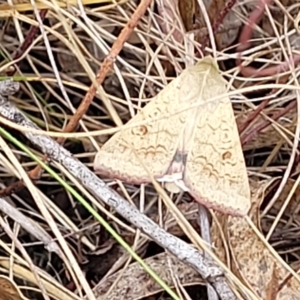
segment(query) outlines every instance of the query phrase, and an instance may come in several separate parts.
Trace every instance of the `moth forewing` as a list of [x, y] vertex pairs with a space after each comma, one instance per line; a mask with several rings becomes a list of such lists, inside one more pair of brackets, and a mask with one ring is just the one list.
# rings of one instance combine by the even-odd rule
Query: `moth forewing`
[[[170, 83], [139, 112], [127, 123], [132, 124], [139, 123], [147, 120], [147, 124], [119, 131], [110, 138], [96, 155], [94, 162], [94, 168], [96, 172], [105, 176], [130, 183], [137, 184], [146, 183], [151, 181], [145, 168], [140, 163], [141, 159], [155, 179], [162, 178], [167, 172], [178, 147], [179, 140], [183, 127], [187, 120], [188, 111], [187, 108], [189, 104], [185, 100], [186, 95], [192, 94], [187, 84], [182, 84], [182, 77], [187, 71], [186, 69], [182, 74]], [[189, 81], [186, 77], [184, 81]], [[138, 155], [139, 159], [135, 156]]]
[[[192, 148], [188, 153], [187, 157], [184, 181], [192, 196], [199, 202], [206, 206], [223, 212], [228, 214], [239, 215], [246, 215], [250, 207], [250, 191], [246, 167], [237, 127], [230, 99], [226, 94], [226, 83], [216, 68], [212, 68], [208, 78], [207, 84], [210, 88], [210, 93], [203, 94], [202, 101], [207, 103], [205, 111], [206, 117], [202, 118], [202, 114], [199, 114]], [[210, 99], [223, 94], [222, 98], [213, 104]]]

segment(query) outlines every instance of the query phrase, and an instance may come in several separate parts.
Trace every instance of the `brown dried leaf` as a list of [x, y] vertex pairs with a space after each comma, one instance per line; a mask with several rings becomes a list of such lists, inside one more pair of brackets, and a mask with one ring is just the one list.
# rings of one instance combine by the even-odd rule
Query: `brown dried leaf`
[[[133, 263], [125, 270], [112, 292], [108, 295], [105, 295], [123, 270], [120, 271], [105, 279], [94, 288], [94, 293], [98, 300], [102, 300], [106, 299], [115, 300], [123, 299], [130, 300], [138, 300], [158, 293], [163, 290], [138, 263]], [[173, 275], [184, 286], [188, 286], [198, 284], [204, 284], [197, 272], [190, 267], [184, 264], [175, 258], [166, 253], [161, 253], [161, 254], [145, 259], [145, 261], [156, 274], [168, 285], [173, 288], [174, 284], [174, 280]]]
[[3, 275], [0, 275], [0, 300], [24, 300], [28, 298], [25, 298], [17, 286], [10, 278]]
[[191, 31], [194, 29], [193, 20], [195, 12], [195, 8], [197, 4], [196, 4], [194, 0], [179, 0], [178, 7], [179, 5], [179, 11], [186, 31]]
[[[272, 281], [273, 275], [274, 268], [279, 282], [283, 281], [289, 274], [279, 261], [273, 256], [265, 245], [253, 231], [249, 224], [244, 218], [228, 217], [227, 230], [227, 239], [231, 261], [231, 270], [260, 298], [266, 299], [267, 295], [267, 286]], [[250, 214], [253, 222], [259, 229], [258, 218], [258, 208], [264, 197], [265, 192], [270, 182], [258, 182], [256, 187], [252, 184], [252, 206]], [[300, 284], [293, 276], [284, 287], [279, 292], [276, 300], [285, 300], [300, 299]], [[225, 249], [224, 244], [217, 249], [218, 257], [225, 257]], [[215, 223], [213, 226], [214, 239], [219, 239]]]

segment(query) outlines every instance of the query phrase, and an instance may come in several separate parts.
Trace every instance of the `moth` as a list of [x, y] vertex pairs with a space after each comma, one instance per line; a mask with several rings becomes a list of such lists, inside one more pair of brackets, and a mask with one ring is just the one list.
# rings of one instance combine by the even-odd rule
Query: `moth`
[[[189, 192], [196, 201], [206, 206], [226, 214], [241, 216], [246, 215], [250, 207], [250, 191], [246, 167], [233, 110], [230, 99], [226, 94], [226, 82], [221, 75], [217, 65], [212, 57], [206, 56], [193, 66], [186, 69], [134, 116], [127, 124], [133, 124], [148, 120], [146, 124], [124, 129], [117, 132], [105, 143], [95, 157], [94, 166], [96, 173], [128, 183], [139, 184], [151, 182], [148, 174], [151, 173], [156, 180], [161, 181], [173, 182], [185, 191]], [[221, 95], [220, 99], [211, 99]]]

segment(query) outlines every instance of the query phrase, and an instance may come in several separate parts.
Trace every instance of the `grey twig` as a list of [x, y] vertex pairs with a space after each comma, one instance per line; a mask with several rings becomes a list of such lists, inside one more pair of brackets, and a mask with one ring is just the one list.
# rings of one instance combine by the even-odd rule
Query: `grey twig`
[[[78, 179], [87, 190], [97, 198], [101, 200], [111, 207], [120, 215], [127, 220], [133, 225], [141, 230], [153, 240], [182, 261], [190, 265], [205, 279], [215, 288], [221, 299], [227, 300], [235, 300], [235, 296], [227, 284], [221, 268], [220, 268], [211, 261], [206, 259], [199, 251], [181, 240], [166, 232], [150, 219], [144, 215], [135, 207], [129, 203], [118, 194], [107, 186], [103, 181], [78, 160], [72, 156], [72, 154], [57, 143], [51, 138], [45, 135], [40, 135], [27, 132], [22, 132], [31, 142], [42, 150], [50, 159], [58, 162], [62, 165], [74, 176]], [[0, 114], [13, 122], [26, 128], [40, 130], [40, 128], [33, 123], [12, 104], [6, 98], [0, 96]], [[18, 89], [18, 85], [10, 80], [1, 82], [0, 89], [0, 94], [5, 95], [11, 94], [11, 91]]]

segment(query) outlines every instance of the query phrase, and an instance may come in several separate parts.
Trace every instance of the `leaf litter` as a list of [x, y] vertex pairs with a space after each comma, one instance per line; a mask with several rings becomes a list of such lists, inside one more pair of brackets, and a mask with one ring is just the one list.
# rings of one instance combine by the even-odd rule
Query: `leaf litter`
[[[298, 85], [296, 81], [298, 64], [284, 72], [284, 76], [274, 74], [254, 78], [240, 74], [235, 63], [241, 27], [256, 8], [256, 1], [249, 2], [237, 1], [228, 22], [220, 22], [216, 42], [219, 64], [224, 76], [233, 90], [248, 87], [250, 92], [232, 99], [238, 128], [245, 127], [240, 133], [249, 176], [253, 202], [249, 217], [259, 232], [269, 239], [266, 243], [251, 226], [248, 219], [214, 214], [211, 232], [213, 250], [239, 279], [239, 284], [230, 287], [239, 292], [244, 300], [250, 295], [245, 288], [251, 290], [257, 299], [299, 299], [299, 281], [286, 266], [292, 267], [296, 272], [299, 268], [297, 251], [298, 235], [297, 213], [298, 209], [297, 189], [292, 191], [299, 174], [298, 135], [298, 94], [289, 87]], [[159, 27], [158, 16], [151, 14], [143, 17], [134, 34], [135, 39], [129, 40], [116, 63], [117, 69], [111, 72], [103, 84], [106, 95], [113, 104], [112, 110], [103, 105], [98, 95], [82, 121], [87, 132], [111, 127], [127, 122], [141, 105], [139, 98], [151, 98], [181, 68], [186, 54], [183, 45], [186, 35], [181, 32], [182, 39], [178, 39], [170, 31], [165, 32]], [[114, 286], [111, 295], [122, 295], [124, 299], [146, 299], [151, 295], [161, 296], [162, 289], [134, 263], [128, 265], [119, 281], [112, 285], [124, 263], [114, 267], [114, 273], [106, 278], [95, 268], [84, 268], [92, 265], [99, 258], [108, 260], [108, 271], [125, 252], [116, 250], [115, 255], [108, 255], [113, 248], [107, 248], [106, 253], [99, 250], [109, 238], [103, 229], [75, 204], [76, 200], [66, 192], [45, 172], [35, 187], [56, 205], [54, 213], [69, 246], [80, 245], [76, 250], [78, 262], [84, 261], [90, 264], [80, 264], [97, 298], [106, 293], [108, 288]], [[127, 20], [119, 11], [125, 12], [129, 18], [136, 7], [131, 1], [124, 1], [118, 5], [99, 5], [100, 11], [86, 5], [84, 11], [90, 19], [98, 19], [106, 22], [100, 32], [94, 20], [89, 23], [97, 33], [87, 30], [78, 19], [71, 19], [77, 28], [75, 35], [82, 39], [82, 44], [76, 40], [70, 40], [79, 46], [70, 56], [61, 56], [58, 49], [57, 61], [66, 91], [72, 98], [72, 105], [78, 106], [91, 80], [85, 68], [78, 67], [78, 63], [88, 62], [96, 72], [101, 45], [108, 50]], [[297, 24], [299, 3], [291, 1], [268, 1], [268, 6], [260, 22], [251, 28], [252, 36], [251, 47], [243, 49], [242, 63], [246, 69], [248, 64], [257, 70], [280, 64], [298, 48], [299, 20]], [[35, 80], [33, 85], [22, 85], [22, 93], [10, 99], [21, 109], [29, 114], [39, 125], [59, 132], [73, 113], [73, 108], [64, 101], [49, 63], [44, 43], [39, 43], [25, 56], [31, 61], [20, 66], [28, 79]], [[192, 268], [183, 266], [181, 262], [163, 252], [153, 257], [157, 249], [147, 240], [142, 240], [124, 220], [114, 219], [111, 223], [117, 226], [120, 233], [152, 266], [151, 259], [158, 261], [155, 270], [170, 286], [191, 286], [205, 283]], [[149, 185], [144, 189], [133, 185], [117, 183], [115, 189], [134, 203], [148, 216], [173, 235], [186, 239], [187, 235], [168, 209], [161, 205], [157, 206], [158, 193]], [[43, 249], [44, 262], [38, 262], [37, 258], [41, 250], [32, 244], [29, 253], [33, 263], [42, 268], [50, 263], [56, 271], [54, 280], [64, 282], [75, 296], [76, 290], [73, 286], [77, 279], [67, 273], [62, 261], [48, 260], [47, 250]], [[3, 193], [16, 201], [16, 206], [21, 210], [27, 209], [26, 216], [38, 223], [52, 233], [49, 225], [42, 217], [31, 195], [24, 187], [14, 195], [7, 191]], [[172, 197], [185, 217], [198, 232], [197, 207], [190, 197], [186, 194]], [[198, 41], [209, 32], [204, 15], [197, 3], [193, 3], [193, 28]], [[8, 53], [17, 52], [16, 33], [15, 23], [8, 23], [3, 34], [3, 46]], [[87, 164], [91, 164], [95, 150], [84, 151], [74, 140], [69, 140], [65, 146]], [[207, 3], [207, 14], [212, 27], [227, 3], [223, 1]], [[48, 35], [53, 44], [53, 52], [57, 45], [64, 47], [56, 32], [70, 38], [66, 32], [55, 29]], [[7, 168], [8, 163], [2, 158], [3, 174], [10, 179], [19, 178], [16, 170]], [[16, 238], [26, 245], [34, 235], [22, 230]], [[21, 153], [22, 167], [28, 172], [35, 164]], [[88, 136], [82, 142], [88, 145], [99, 149], [99, 140]], [[52, 26], [65, 18], [51, 10]], [[42, 98], [48, 101], [41, 104], [31, 91], [32, 86], [38, 90]], [[275, 88], [262, 90], [256, 87], [266, 83], [273, 83]], [[64, 12], [78, 16], [78, 9], [62, 8]], [[10, 8], [3, 6], [2, 16], [10, 16]], [[261, 103], [265, 103], [262, 110], [252, 118]], [[34, 282], [19, 274], [18, 279]], [[150, 48], [162, 47], [156, 54]], [[3, 180], [6, 187], [10, 187], [11, 181]], [[29, 27], [24, 26], [20, 29], [25, 34]], [[170, 22], [179, 16], [177, 10]], [[73, 56], [74, 62], [63, 61]], [[88, 44], [89, 54], [82, 46]], [[176, 32], [180, 34], [183, 27], [179, 26]], [[140, 280], [134, 282], [134, 273]], [[111, 178], [103, 178], [108, 182], [112, 182]], [[219, 7], [216, 12], [209, 8]], [[273, 248], [281, 257], [274, 255]], [[13, 247], [8, 255], [13, 256]], [[44, 78], [40, 82], [34, 78]], [[100, 140], [100, 147], [103, 142], [103, 136]], [[196, 50], [202, 48], [196, 44]], [[24, 138], [24, 143], [31, 147]], [[244, 101], [245, 97], [252, 102]], [[282, 210], [289, 200], [287, 207]]]

